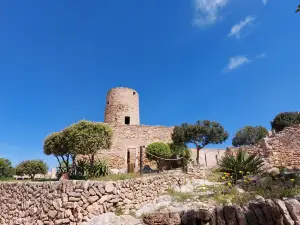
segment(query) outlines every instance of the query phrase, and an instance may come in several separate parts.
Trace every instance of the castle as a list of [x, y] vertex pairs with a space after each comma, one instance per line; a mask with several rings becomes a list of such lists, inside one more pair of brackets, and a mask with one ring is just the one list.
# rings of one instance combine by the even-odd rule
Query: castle
[[[133, 89], [124, 87], [116, 87], [118, 88], [113, 88], [108, 91], [106, 99], [105, 114], [104, 123], [110, 126], [113, 131], [112, 149], [100, 151], [97, 155], [99, 157], [108, 159], [110, 168], [119, 169], [126, 169], [128, 164], [127, 157], [131, 158], [129, 162], [135, 164], [135, 168], [139, 169], [139, 158], [140, 146], [146, 146], [154, 142], [161, 142], [168, 143], [172, 142], [171, 137], [174, 127], [140, 125], [139, 95], [138, 92]], [[214, 165], [215, 155], [221, 151], [212, 151], [208, 150], [210, 154], [209, 159]], [[192, 153], [197, 152], [192, 149]], [[200, 156], [200, 160], [205, 158]], [[223, 149], [222, 154], [226, 152]], [[146, 160], [144, 155], [143, 158]]]

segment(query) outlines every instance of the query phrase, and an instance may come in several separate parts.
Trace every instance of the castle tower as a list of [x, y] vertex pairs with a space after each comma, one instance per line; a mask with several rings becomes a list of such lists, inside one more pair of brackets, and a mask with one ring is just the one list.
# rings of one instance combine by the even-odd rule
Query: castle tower
[[134, 90], [130, 88], [120, 87], [116, 87], [118, 88], [113, 88], [108, 91], [106, 101], [105, 115], [104, 122], [106, 123], [117, 124], [140, 125], [139, 110], [139, 98], [138, 93]]

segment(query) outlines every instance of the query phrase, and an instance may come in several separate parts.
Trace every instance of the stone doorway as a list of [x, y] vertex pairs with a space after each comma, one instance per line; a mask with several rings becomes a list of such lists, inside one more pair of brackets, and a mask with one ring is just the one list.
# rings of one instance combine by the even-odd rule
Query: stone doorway
[[127, 149], [126, 161], [127, 167], [127, 173], [134, 173], [138, 168], [138, 148], [135, 146], [129, 146]]

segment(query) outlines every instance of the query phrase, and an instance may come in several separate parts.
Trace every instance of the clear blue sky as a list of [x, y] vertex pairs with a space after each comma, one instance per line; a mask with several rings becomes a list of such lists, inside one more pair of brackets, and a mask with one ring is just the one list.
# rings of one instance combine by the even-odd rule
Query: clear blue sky
[[299, 111], [300, 57], [300, 14], [293, 13], [300, 2], [296, 0], [283, 1], [273, 0], [208, 0], [96, 1], [65, 0], [61, 1], [3, 1], [0, 5], [0, 76], [0, 157], [7, 157], [15, 164], [25, 159], [45, 159], [51, 167], [56, 165], [56, 160], [43, 154], [43, 140], [47, 135], [83, 118], [95, 121], [103, 121], [106, 92], [111, 88], [117, 86], [126, 86], [136, 89], [140, 95], [141, 123], [156, 125], [173, 125], [205, 119], [218, 121], [227, 129], [231, 137], [222, 147], [230, 145], [232, 136], [237, 130], [245, 125], [262, 125], [268, 127], [273, 117], [278, 113], [284, 111]]

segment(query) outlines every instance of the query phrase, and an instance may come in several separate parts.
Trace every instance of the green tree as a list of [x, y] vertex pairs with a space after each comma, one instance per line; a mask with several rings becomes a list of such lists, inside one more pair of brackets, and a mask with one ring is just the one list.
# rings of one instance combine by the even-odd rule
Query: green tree
[[273, 120], [272, 122], [271, 120], [271, 125], [272, 129], [276, 131], [277, 132], [282, 131], [284, 128], [295, 125], [300, 124], [300, 113], [298, 112], [284, 112], [277, 115], [276, 116]]
[[[77, 123], [70, 126], [59, 132], [52, 133], [45, 139], [44, 144], [44, 153], [47, 155], [54, 155], [57, 159], [59, 163], [61, 169], [66, 167], [66, 172], [70, 172], [70, 164], [74, 171], [76, 168], [76, 159], [77, 155], [86, 155], [89, 159], [91, 171], [96, 171], [93, 169], [95, 161], [95, 156], [98, 151], [102, 149], [110, 149], [112, 142], [112, 137], [113, 133], [110, 127], [106, 125], [101, 123], [93, 122], [82, 120]], [[91, 176], [94, 174], [91, 172]]]
[[245, 127], [241, 129], [237, 132], [235, 136], [232, 140], [232, 144], [236, 147], [244, 145], [253, 145], [257, 143], [268, 135], [268, 132], [266, 128], [261, 126], [254, 126], [256, 127], [250, 126], [245, 126]]
[[80, 122], [71, 126], [72, 131], [74, 138], [74, 144], [73, 144], [75, 151], [79, 154], [85, 155], [88, 157], [90, 164], [90, 176], [94, 176], [95, 156], [97, 152], [103, 150], [111, 148], [112, 142], [113, 133], [111, 128], [105, 124], [101, 123], [86, 121], [80, 121]]
[[196, 124], [192, 124], [184, 123], [180, 126], [175, 127], [172, 135], [172, 139], [174, 143], [179, 145], [191, 143], [195, 145], [197, 150], [197, 156], [196, 160], [199, 165], [199, 154], [201, 149], [210, 144], [219, 144], [224, 142], [229, 137], [228, 133], [224, 130], [223, 126], [218, 123], [207, 120], [202, 121], [197, 121]]
[[169, 145], [161, 142], [155, 142], [151, 144], [149, 144], [146, 148], [146, 152], [145, 150], [146, 156], [147, 158], [152, 161], [155, 161], [159, 170], [161, 169], [161, 162], [165, 160], [162, 159], [169, 159], [172, 155], [171, 149], [170, 149]]
[[4, 178], [11, 177], [14, 175], [15, 171], [10, 160], [4, 158], [0, 158], [0, 178]]
[[26, 175], [30, 176], [31, 179], [34, 179], [35, 175], [40, 174], [46, 174], [48, 170], [48, 166], [41, 160], [27, 160], [20, 163], [20, 164], [16, 166], [16, 174], [21, 176]]
[[296, 12], [297, 14], [300, 10], [300, 6], [299, 4], [296, 10]]

